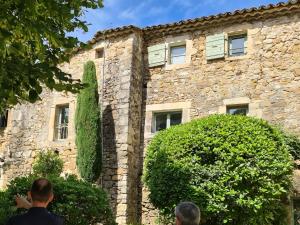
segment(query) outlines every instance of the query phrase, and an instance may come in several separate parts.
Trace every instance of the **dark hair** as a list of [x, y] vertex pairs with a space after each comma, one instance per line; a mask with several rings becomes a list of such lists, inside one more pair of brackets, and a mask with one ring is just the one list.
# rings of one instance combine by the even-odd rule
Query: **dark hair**
[[199, 225], [200, 221], [200, 210], [198, 206], [191, 202], [181, 202], [175, 209], [175, 214], [176, 216], [180, 221], [182, 225]]
[[31, 188], [31, 195], [32, 201], [43, 202], [47, 202], [53, 192], [53, 188], [52, 185], [49, 180], [48, 180], [44, 178], [39, 178], [34, 181]]

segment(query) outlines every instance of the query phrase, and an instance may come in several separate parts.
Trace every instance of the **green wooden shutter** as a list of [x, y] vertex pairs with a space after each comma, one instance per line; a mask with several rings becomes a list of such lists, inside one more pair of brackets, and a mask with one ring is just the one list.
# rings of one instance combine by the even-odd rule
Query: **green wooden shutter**
[[222, 34], [218, 34], [209, 36], [206, 37], [206, 59], [209, 60], [213, 59], [224, 58], [225, 56], [225, 37], [223, 33]]
[[153, 67], [157, 66], [164, 65], [166, 61], [166, 49], [165, 44], [159, 44], [154, 46], [148, 47], [148, 55], [149, 67]]

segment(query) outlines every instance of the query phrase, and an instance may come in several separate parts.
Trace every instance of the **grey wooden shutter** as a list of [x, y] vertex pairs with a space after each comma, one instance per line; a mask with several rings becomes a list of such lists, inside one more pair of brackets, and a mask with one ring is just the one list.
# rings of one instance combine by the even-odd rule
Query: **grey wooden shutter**
[[225, 37], [223, 33], [222, 34], [218, 34], [209, 36], [206, 37], [206, 59], [209, 60], [221, 58], [224, 58], [225, 56]]
[[166, 61], [166, 49], [165, 44], [159, 44], [154, 46], [148, 47], [148, 55], [149, 67], [153, 67], [157, 66], [164, 65]]

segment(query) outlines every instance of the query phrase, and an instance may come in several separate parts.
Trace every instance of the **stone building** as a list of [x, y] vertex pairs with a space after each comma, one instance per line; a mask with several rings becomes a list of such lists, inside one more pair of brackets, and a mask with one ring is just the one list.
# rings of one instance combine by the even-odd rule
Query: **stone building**
[[[289, 2], [248, 9], [169, 24], [140, 28], [129, 26], [98, 32], [90, 42], [94, 48], [84, 51], [78, 51], [69, 63], [61, 66], [63, 70], [80, 79], [83, 73], [83, 64], [90, 59], [96, 63], [103, 123], [103, 171], [100, 184], [107, 190], [118, 223], [141, 222], [145, 224], [154, 224], [156, 213], [147, 198], [147, 192], [141, 182], [143, 159], [147, 145], [156, 131], [197, 118], [217, 113], [245, 114], [265, 119], [275, 124], [279, 124], [287, 130], [300, 135], [300, 0], [294, 0]], [[0, 118], [0, 186], [4, 187], [12, 178], [30, 172], [35, 153], [41, 149], [51, 148], [57, 150], [63, 159], [66, 172], [76, 173], [76, 148], [75, 144], [74, 115], [76, 104], [76, 95], [53, 92], [44, 89], [41, 102], [19, 105]], [[299, 189], [296, 181], [295, 193]]]

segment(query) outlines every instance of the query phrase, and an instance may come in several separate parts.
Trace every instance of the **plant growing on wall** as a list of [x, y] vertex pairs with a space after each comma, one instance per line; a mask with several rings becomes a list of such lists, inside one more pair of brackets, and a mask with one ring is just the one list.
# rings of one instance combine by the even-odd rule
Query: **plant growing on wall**
[[77, 105], [75, 119], [76, 138], [77, 152], [77, 164], [81, 177], [87, 181], [96, 181], [100, 175], [101, 169], [101, 156], [102, 152], [101, 145], [101, 130], [100, 109], [98, 103], [99, 99], [98, 94], [98, 87], [97, 82], [95, 65], [93, 61], [88, 61], [84, 66], [83, 83], [88, 86], [80, 92], [77, 99]]
[[202, 223], [218, 225], [224, 224], [237, 225], [260, 225], [285, 224], [284, 207], [283, 202], [286, 200], [291, 187], [291, 180], [293, 168], [292, 158], [284, 136], [280, 130], [271, 126], [266, 121], [244, 116], [214, 115], [209, 117], [197, 120], [159, 132], [154, 138], [147, 149], [147, 153], [145, 161], [144, 181], [150, 192], [150, 200], [166, 218], [172, 218], [175, 206], [181, 201], [194, 201], [201, 209], [203, 217]]

